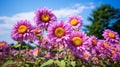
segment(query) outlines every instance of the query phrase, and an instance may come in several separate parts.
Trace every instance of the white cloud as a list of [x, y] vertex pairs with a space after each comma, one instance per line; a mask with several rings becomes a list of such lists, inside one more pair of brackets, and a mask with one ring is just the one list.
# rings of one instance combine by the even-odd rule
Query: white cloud
[[[9, 33], [5, 31], [10, 29], [11, 31], [11, 29], [16, 22], [20, 20], [25, 20], [26, 19], [30, 21], [31, 21], [32, 24], [35, 24], [33, 20], [34, 16], [34, 11], [29, 11], [31, 12], [27, 12], [19, 13], [9, 17], [10, 16], [0, 16], [0, 20], [4, 22], [5, 23], [0, 24], [0, 31], [3, 33], [0, 33], [1, 34], [2, 34]], [[85, 9], [93, 9], [94, 7], [93, 3], [91, 3], [87, 6], [78, 4], [76, 4], [72, 7], [64, 8], [56, 10], [53, 10], [53, 14], [54, 12], [58, 19], [59, 18], [65, 18], [71, 15], [79, 14], [83, 12], [84, 12]], [[5, 29], [7, 30], [4, 30]]]
[[54, 12], [58, 18], [65, 18], [71, 15], [79, 14], [83, 12], [82, 11], [87, 7], [83, 6], [77, 6], [73, 8], [64, 8], [59, 10], [55, 10]]
[[[22, 13], [19, 13], [14, 15], [10, 17], [6, 16], [0, 16], [0, 20], [4, 21], [4, 23], [2, 24], [0, 24], [0, 29], [3, 28], [3, 29], [6, 28], [11, 28], [13, 25], [14, 24], [19, 20], [23, 20], [28, 19], [26, 20], [32, 21], [33, 19], [34, 15], [33, 12], [26, 12]], [[34, 22], [32, 22], [32, 23], [33, 23]]]
[[77, 15], [83, 12], [84, 12], [85, 9], [93, 9], [94, 7], [94, 3], [92, 2], [91, 1], [88, 5], [88, 6], [83, 5], [79, 4], [75, 4], [73, 7], [69, 8], [65, 8], [57, 10], [55, 10], [53, 11], [58, 18], [65, 18], [71, 15]]

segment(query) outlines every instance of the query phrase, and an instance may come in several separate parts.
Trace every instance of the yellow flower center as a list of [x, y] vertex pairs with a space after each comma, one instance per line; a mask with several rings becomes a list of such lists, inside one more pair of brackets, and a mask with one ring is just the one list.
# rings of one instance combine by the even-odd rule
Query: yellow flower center
[[95, 47], [96, 45], [96, 40], [92, 40], [92, 43]]
[[18, 32], [21, 33], [25, 33], [27, 30], [27, 26], [23, 25], [21, 25], [20, 27], [19, 25]]
[[113, 50], [112, 49], [111, 54], [114, 54], [116, 52]]
[[109, 35], [108, 36], [111, 38], [115, 38], [115, 34], [111, 32], [107, 34]]
[[71, 21], [71, 25], [76, 26], [78, 24], [78, 20], [76, 19], [72, 19]]
[[41, 17], [40, 17], [43, 22], [48, 22], [50, 20], [50, 16], [47, 14], [42, 14]]
[[109, 48], [110, 48], [109, 44], [105, 42], [103, 43], [104, 47]]
[[38, 34], [38, 29], [34, 29], [33, 32], [36, 34]]
[[73, 37], [72, 39], [72, 43], [76, 46], [81, 46], [82, 44], [82, 39], [79, 37]]
[[83, 57], [84, 55], [84, 59], [85, 58], [89, 57], [88, 53], [84, 53]]
[[38, 56], [38, 52], [39, 52], [37, 48], [35, 51], [36, 56], [37, 54]]
[[0, 47], [6, 46], [6, 44], [2, 42], [0, 42]]
[[54, 32], [55, 36], [59, 38], [60, 38], [65, 35], [65, 30], [61, 27], [59, 27], [55, 29]]

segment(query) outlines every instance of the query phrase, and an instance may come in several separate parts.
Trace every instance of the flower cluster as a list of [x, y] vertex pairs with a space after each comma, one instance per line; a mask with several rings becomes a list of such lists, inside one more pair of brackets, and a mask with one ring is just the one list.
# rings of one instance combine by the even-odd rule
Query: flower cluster
[[[53, 14], [52, 10], [51, 10], [47, 8], [41, 8], [43, 9], [39, 9], [35, 12], [35, 16], [34, 18], [36, 25], [34, 26], [32, 26], [30, 22], [27, 20], [21, 20], [16, 23], [13, 28], [11, 34], [12, 39], [19, 42], [17, 43], [20, 44], [20, 49], [23, 45], [22, 42], [28, 42], [36, 44], [36, 47], [32, 49], [22, 49], [16, 50], [12, 48], [11, 49], [11, 54], [19, 54], [19, 55], [23, 54], [25, 58], [31, 59], [28, 57], [36, 57], [37, 59], [43, 57], [47, 59], [56, 59], [54, 60], [62, 59], [66, 60], [65, 58], [67, 57], [67, 61], [72, 60], [74, 61], [75, 60], [79, 62], [78, 58], [83, 61], [93, 64], [101, 64], [101, 60], [102, 60], [106, 63], [109, 63], [109, 61], [120, 61], [120, 38], [118, 34], [118, 33], [108, 29], [105, 30], [102, 35], [105, 38], [103, 39], [98, 39], [95, 35], [89, 36], [82, 31], [80, 29], [83, 23], [82, 22], [82, 17], [75, 15], [69, 17], [66, 21], [66, 22], [62, 20], [58, 21], [57, 22], [57, 17]], [[6, 46], [8, 47], [7, 43], [5, 42], [0, 42], [0, 50], [3, 50], [1, 51], [6, 52]], [[36, 60], [34, 59], [33, 59], [29, 61], [34, 61]], [[35, 61], [37, 62], [39, 61], [37, 60]], [[1, 56], [1, 52], [0, 54]]]

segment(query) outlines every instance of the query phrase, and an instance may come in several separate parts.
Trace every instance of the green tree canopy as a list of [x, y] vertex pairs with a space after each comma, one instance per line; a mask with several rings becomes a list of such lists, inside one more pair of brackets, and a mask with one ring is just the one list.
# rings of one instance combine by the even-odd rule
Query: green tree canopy
[[120, 35], [120, 29], [119, 31], [120, 27], [120, 9], [117, 9], [109, 5], [104, 5], [106, 4], [102, 5], [96, 9], [95, 10], [94, 9], [92, 13], [88, 18], [89, 21], [92, 22], [91, 25], [86, 25], [85, 27], [87, 30], [87, 34], [90, 35], [94, 35], [99, 38], [102, 39], [103, 38], [101, 34], [103, 33], [104, 29], [110, 29], [119, 33]]

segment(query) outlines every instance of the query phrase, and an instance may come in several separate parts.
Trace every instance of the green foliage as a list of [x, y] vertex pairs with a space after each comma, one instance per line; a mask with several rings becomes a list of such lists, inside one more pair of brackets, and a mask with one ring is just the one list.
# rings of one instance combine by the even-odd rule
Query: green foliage
[[[50, 66], [55, 67], [75, 67], [76, 66], [76, 62], [74, 61], [70, 61], [69, 64], [67, 60], [55, 60], [49, 59], [49, 60], [43, 63], [40, 67], [46, 67]], [[67, 65], [68, 64], [70, 65]]]
[[3, 64], [3, 67], [7, 67], [7, 65], [13, 64], [15, 63], [11, 60], [9, 60]]
[[62, 60], [60, 64], [60, 67], [65, 67], [65, 63], [66, 64], [64, 60]]
[[52, 58], [51, 60], [50, 58], [49, 60], [42, 64], [41, 67], [48, 66], [46, 65], [51, 65], [53, 62]]
[[76, 62], [75, 61], [71, 61], [71, 63], [72, 67], [75, 67], [76, 66]]
[[62, 63], [58, 60], [54, 61], [55, 64], [58, 64], [56, 65], [60, 67], [61, 66], [60, 63]]
[[[117, 9], [109, 5], [102, 5], [96, 9], [92, 12], [91, 16], [88, 17], [88, 20], [92, 22], [91, 25], [87, 25], [85, 26], [87, 30], [86, 34], [87, 33], [89, 35], [94, 35], [99, 38], [104, 38], [100, 35], [103, 33], [104, 29], [112, 29], [114, 31], [118, 32], [119, 31], [120, 34], [120, 31], [118, 29], [120, 28], [120, 25], [117, 24], [120, 24], [119, 20], [120, 22], [120, 9]], [[114, 29], [117, 28], [116, 30]]]
[[24, 42], [16, 44], [10, 44], [11, 48], [18, 50], [21, 48], [22, 49], [34, 49], [36, 47], [31, 46], [31, 45]]

